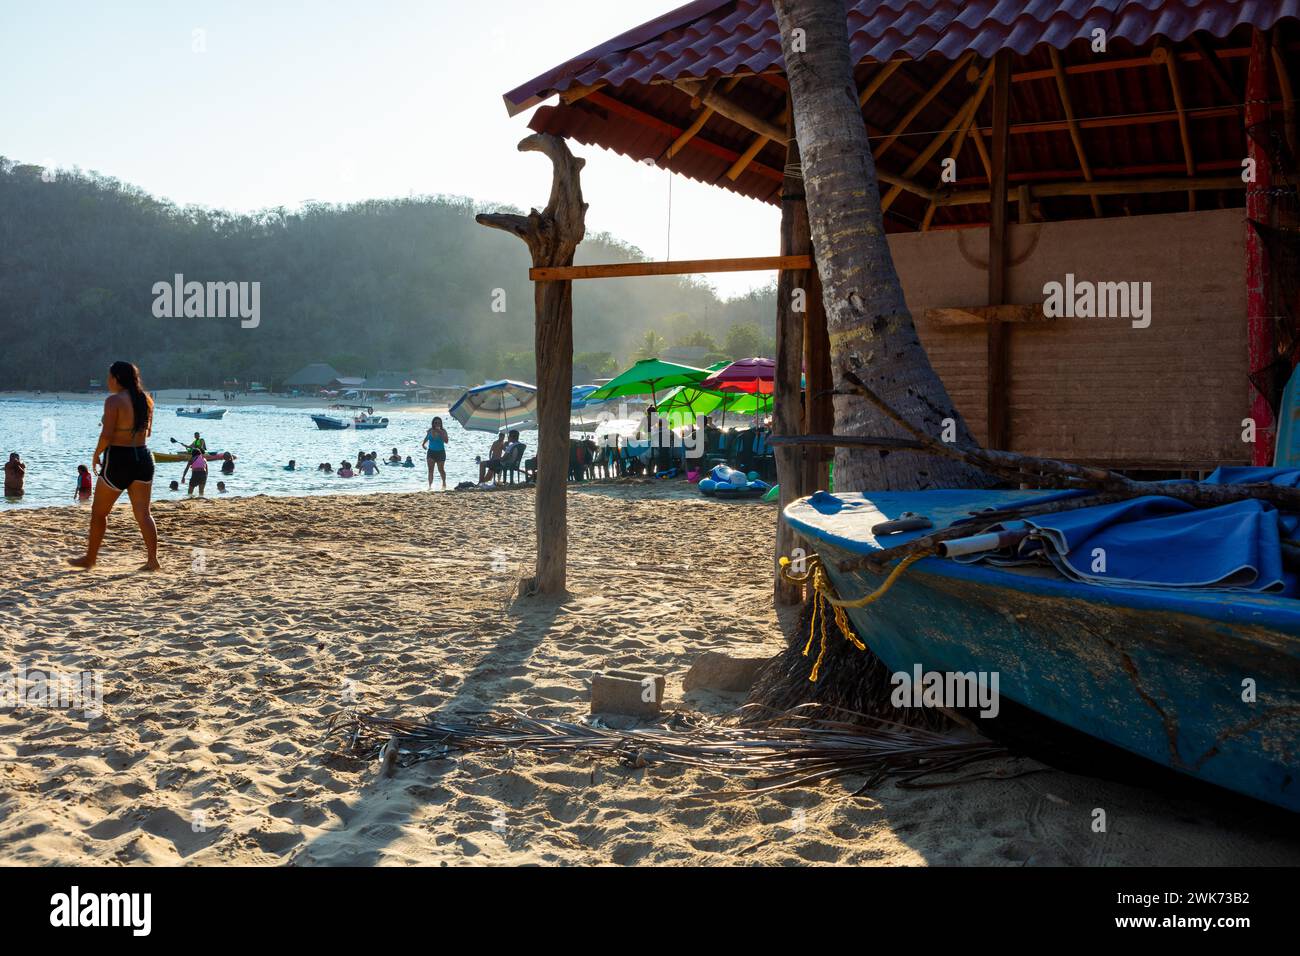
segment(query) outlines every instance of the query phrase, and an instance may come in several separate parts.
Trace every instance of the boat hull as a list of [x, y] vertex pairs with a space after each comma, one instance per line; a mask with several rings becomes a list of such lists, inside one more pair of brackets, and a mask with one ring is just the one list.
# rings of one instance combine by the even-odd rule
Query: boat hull
[[[885, 596], [868, 607], [847, 612], [864, 640], [893, 672], [997, 672], [1001, 695], [1061, 723], [1183, 773], [1298, 812], [1300, 804], [1300, 600], [1227, 592], [1175, 593], [1145, 588], [1108, 588], [930, 557], [910, 566]], [[910, 511], [931, 516], [938, 528], [969, 511], [1024, 497], [1023, 493], [924, 492], [834, 496], [865, 505], [838, 527], [833, 509], [796, 501], [785, 513], [792, 526], [811, 540], [840, 596], [859, 597], [880, 587], [884, 577], [863, 570], [839, 571], [838, 564], [880, 547], [863, 528]], [[891, 545], [917, 535], [903, 534], [886, 540]], [[1243, 700], [1251, 681], [1258, 699]]]
[[224, 408], [216, 411], [197, 413], [178, 410], [176, 414], [178, 417], [204, 420], [221, 420], [226, 412]]
[[348, 423], [344, 422], [324, 416], [318, 416], [312, 415], [312, 419], [319, 429], [324, 430], [344, 430], [348, 428]]

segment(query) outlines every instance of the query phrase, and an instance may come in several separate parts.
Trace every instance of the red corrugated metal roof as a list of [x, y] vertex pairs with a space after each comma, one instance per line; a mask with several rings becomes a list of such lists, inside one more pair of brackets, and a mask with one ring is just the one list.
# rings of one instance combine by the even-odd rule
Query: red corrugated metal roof
[[[971, 49], [985, 59], [1004, 49], [1023, 55], [1042, 44], [1061, 49], [1103, 27], [1109, 39], [1141, 47], [1159, 35], [1177, 43], [1198, 30], [1221, 39], [1245, 23], [1264, 30], [1284, 18], [1300, 17], [1300, 0], [851, 0], [847, 3], [851, 50], [856, 62], [883, 62], [896, 57], [918, 60], [933, 54], [950, 60]], [[771, 0], [696, 0], [567, 61], [504, 95], [512, 115], [572, 86], [641, 84], [711, 76], [784, 70], [779, 33]]]

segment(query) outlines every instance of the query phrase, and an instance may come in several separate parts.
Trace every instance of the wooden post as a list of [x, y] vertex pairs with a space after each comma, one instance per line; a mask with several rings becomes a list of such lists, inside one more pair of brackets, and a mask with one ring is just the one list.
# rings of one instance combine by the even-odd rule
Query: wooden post
[[[1249, 132], [1253, 128], [1259, 128], [1270, 119], [1268, 63], [1270, 58], [1268, 36], [1260, 30], [1253, 30], [1249, 63], [1244, 117], [1248, 156], [1254, 162], [1255, 180], [1246, 187], [1246, 273], [1248, 344], [1248, 369], [1253, 377], [1268, 369], [1275, 359], [1270, 289], [1271, 277], [1266, 244], [1251, 225], [1251, 221], [1271, 225], [1270, 197], [1272, 174], [1269, 154]], [[1271, 465], [1275, 428], [1267, 395], [1252, 384], [1250, 412], [1256, 427], [1256, 439], [1253, 449], [1253, 464]]]
[[[778, 274], [773, 416], [773, 431], [777, 434], [797, 434], [802, 431], [804, 415], [800, 399], [800, 382], [803, 353], [804, 319], [812, 299], [811, 270], [786, 270]], [[778, 604], [794, 604], [803, 599], [799, 588], [785, 583], [779, 575], [779, 559], [790, 554], [796, 543], [794, 532], [782, 516], [785, 506], [805, 493], [803, 485], [802, 448], [783, 446], [774, 448], [780, 489], [774, 556], [774, 601]], [[793, 135], [792, 111], [787, 110], [787, 143], [786, 170], [781, 196], [781, 255], [811, 254], [811, 242], [802, 176], [798, 173], [800, 160], [798, 145]], [[816, 297], [820, 303], [820, 287]]]
[[[991, 202], [988, 259], [988, 305], [999, 305], [1005, 302], [1006, 288], [1007, 160], [1008, 156], [1009, 122], [1010, 53], [1003, 51], [995, 54], [993, 90], [993, 133], [990, 146], [992, 171], [990, 197]], [[987, 447], [1005, 451], [1010, 444], [1008, 352], [1008, 330], [1001, 321], [993, 320], [988, 323], [987, 346]]]
[[[567, 491], [573, 347], [572, 320], [572, 283], [568, 281], [537, 281], [534, 286], [535, 308], [535, 353], [538, 377], [538, 465], [535, 495], [537, 555], [535, 577], [525, 584], [524, 593], [559, 595], [566, 591], [567, 551]], [[549, 134], [533, 134], [520, 141], [518, 150], [543, 152], [553, 163], [552, 190], [545, 210], [532, 209], [527, 217], [513, 214], [478, 214], [477, 223], [513, 233], [528, 245], [534, 267], [572, 265], [576, 248], [585, 235], [586, 204], [582, 200], [580, 172], [586, 161], [573, 156], [563, 139]]]
[[[834, 429], [833, 383], [828, 332], [819, 273], [815, 267], [809, 272], [808, 309], [804, 316], [804, 371], [806, 382], [804, 406], [804, 431], [808, 434], [823, 434], [825, 429]], [[829, 457], [826, 449], [810, 448], [805, 450], [802, 490], [805, 495], [818, 490], [829, 490]]]

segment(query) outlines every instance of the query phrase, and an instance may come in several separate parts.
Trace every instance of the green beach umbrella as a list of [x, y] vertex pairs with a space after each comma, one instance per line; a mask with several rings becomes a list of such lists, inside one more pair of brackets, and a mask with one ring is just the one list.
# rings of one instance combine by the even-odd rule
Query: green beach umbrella
[[690, 422], [700, 415], [713, 415], [720, 412], [751, 416], [770, 412], [772, 405], [772, 396], [741, 393], [729, 393], [702, 389], [690, 385], [676, 388], [657, 404], [658, 415], [669, 422], [673, 428]]
[[708, 370], [663, 361], [657, 358], [643, 359], [586, 397], [589, 402], [602, 401], [618, 397], [649, 394], [657, 405], [657, 392], [703, 380], [709, 374]]

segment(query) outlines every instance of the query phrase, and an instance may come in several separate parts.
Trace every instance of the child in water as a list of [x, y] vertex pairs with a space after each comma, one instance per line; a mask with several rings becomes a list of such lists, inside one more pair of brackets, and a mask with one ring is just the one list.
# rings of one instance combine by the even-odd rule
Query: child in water
[[83, 499], [91, 495], [92, 491], [92, 480], [90, 472], [87, 466], [79, 463], [76, 490], [73, 495]]

